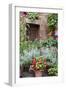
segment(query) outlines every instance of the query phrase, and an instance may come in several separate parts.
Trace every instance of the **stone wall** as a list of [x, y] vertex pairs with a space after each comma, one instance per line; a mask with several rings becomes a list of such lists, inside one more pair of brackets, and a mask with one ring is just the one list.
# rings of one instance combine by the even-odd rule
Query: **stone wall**
[[40, 33], [40, 39], [46, 39], [47, 37], [47, 28], [48, 30], [47, 23], [47, 14], [42, 14], [42, 12], [39, 16], [41, 17], [39, 17], [40, 21], [40, 30], [39, 35]]
[[[30, 22], [30, 20], [26, 19], [27, 20], [26, 23], [30, 24], [28, 25], [33, 25], [33, 27], [30, 27], [30, 30], [33, 30], [30, 32], [32, 32], [29, 37], [32, 37], [30, 39], [32, 38], [37, 39], [46, 39], [47, 37], [47, 28], [48, 30], [47, 22], [47, 18], [48, 14], [39, 13], [39, 19], [34, 21], [35, 22]], [[39, 26], [39, 28], [36, 27]], [[33, 36], [31, 36], [31, 35], [32, 35]]]

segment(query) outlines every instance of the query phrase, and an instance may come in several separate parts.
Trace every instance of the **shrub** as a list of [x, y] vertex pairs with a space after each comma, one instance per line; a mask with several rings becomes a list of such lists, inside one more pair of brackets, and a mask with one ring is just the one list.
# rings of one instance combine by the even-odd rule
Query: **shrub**
[[42, 46], [45, 47], [49, 47], [53, 46], [54, 47], [58, 47], [58, 41], [54, 39], [51, 37], [47, 39], [42, 42]]
[[48, 75], [53, 76], [57, 76], [58, 74], [58, 69], [56, 65], [52, 66], [52, 67], [48, 69]]

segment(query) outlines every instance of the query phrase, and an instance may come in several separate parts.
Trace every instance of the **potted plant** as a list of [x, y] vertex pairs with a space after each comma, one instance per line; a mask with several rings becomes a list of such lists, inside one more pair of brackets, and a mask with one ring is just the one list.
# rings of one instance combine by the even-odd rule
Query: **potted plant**
[[30, 66], [31, 68], [34, 72], [35, 73], [35, 77], [41, 77], [44, 70], [46, 66], [47, 65], [46, 60], [42, 60], [41, 56], [40, 58], [39, 56], [38, 60], [35, 58], [32, 59], [32, 65]]

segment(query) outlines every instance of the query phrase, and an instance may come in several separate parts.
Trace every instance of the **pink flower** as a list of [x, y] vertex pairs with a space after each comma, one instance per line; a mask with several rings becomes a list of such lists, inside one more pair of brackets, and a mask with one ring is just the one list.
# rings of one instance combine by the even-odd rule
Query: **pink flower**
[[26, 16], [27, 14], [27, 12], [20, 12], [20, 16]]

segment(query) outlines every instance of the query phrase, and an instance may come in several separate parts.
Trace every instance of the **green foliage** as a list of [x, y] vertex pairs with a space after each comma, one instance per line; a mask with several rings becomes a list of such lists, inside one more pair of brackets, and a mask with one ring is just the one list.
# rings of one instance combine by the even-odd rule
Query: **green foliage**
[[49, 31], [55, 30], [56, 26], [57, 28], [58, 20], [58, 14], [49, 14], [48, 17], [48, 25]]
[[39, 17], [38, 13], [34, 12], [29, 12], [28, 14], [28, 18], [32, 21], [36, 20], [37, 18], [38, 20], [38, 15]]
[[27, 48], [26, 35], [26, 28], [25, 17], [23, 16], [21, 17], [20, 18], [20, 53], [23, 53], [23, 51], [26, 47]]
[[45, 40], [42, 40], [38, 41], [40, 40], [28, 41], [22, 41], [20, 44], [20, 49], [21, 53], [25, 50], [29, 51], [29, 50], [33, 49], [37, 49], [35, 48], [40, 49], [42, 47], [49, 47], [53, 46], [54, 47], [58, 47], [58, 43], [56, 39], [55, 41], [53, 38], [49, 38]]
[[33, 41], [21, 41], [20, 44], [20, 53], [23, 53], [24, 50], [27, 50], [28, 51], [33, 49], [40, 48], [40, 44], [41, 46], [40, 41], [35, 40]]
[[28, 60], [24, 61], [23, 65], [24, 71], [29, 71], [29, 68], [31, 64], [31, 60]]
[[42, 51], [42, 56], [46, 58], [48, 65], [50, 65], [57, 64], [58, 56], [57, 48], [53, 47], [49, 47], [51, 48], [44, 48], [43, 53]]
[[[58, 55], [57, 46], [57, 41], [51, 38], [48, 38], [48, 39], [44, 41], [45, 40], [37, 41], [25, 41], [21, 43], [20, 48], [20, 52], [21, 50], [20, 55], [21, 55], [20, 58], [20, 63], [24, 63], [22, 62], [25, 61], [32, 60], [32, 57], [36, 57], [37, 61], [39, 57], [43, 58], [44, 60], [44, 57], [47, 59], [48, 65], [53, 65], [54, 63], [57, 64]], [[42, 49], [41, 50], [41, 48], [42, 48]]]
[[20, 17], [20, 42], [23, 41], [27, 40], [26, 39], [26, 28], [25, 17]]
[[54, 47], [58, 47], [58, 41], [53, 39], [54, 38], [49, 37], [51, 38], [49, 38], [44, 41], [42, 41], [42, 46], [45, 47], [49, 47], [53, 46]]
[[53, 76], [57, 76], [58, 74], [58, 69], [56, 65], [54, 65], [54, 66], [48, 69], [48, 75]]
[[37, 61], [36, 66], [37, 70], [44, 70], [45, 66], [42, 62], [42, 64], [39, 64]]

